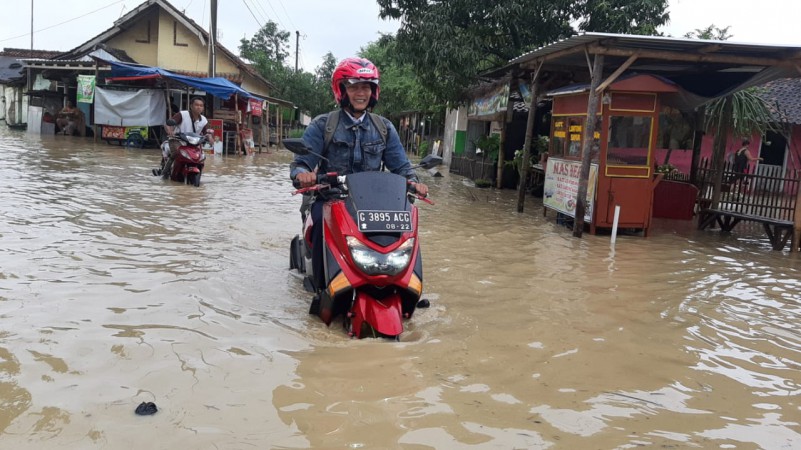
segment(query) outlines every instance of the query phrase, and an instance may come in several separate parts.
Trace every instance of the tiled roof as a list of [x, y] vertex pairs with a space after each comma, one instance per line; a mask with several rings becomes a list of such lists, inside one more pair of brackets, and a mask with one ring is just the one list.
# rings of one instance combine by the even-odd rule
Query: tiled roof
[[23, 69], [21, 64], [17, 58], [9, 56], [0, 55], [0, 83], [5, 83], [15, 79], [20, 78], [23, 74], [24, 69]]
[[769, 82], [761, 86], [762, 91], [759, 95], [772, 104], [778, 103], [779, 110], [778, 113], [783, 117], [786, 122], [796, 124], [801, 124], [801, 79], [797, 78], [786, 78]]
[[[177, 8], [168, 1], [164, 0], [147, 0], [127, 13], [119, 19], [108, 29], [77, 47], [67, 52], [72, 55], [81, 53], [92, 47], [98, 43], [106, 41], [111, 37], [122, 31], [127, 24], [133, 22], [138, 16], [152, 7], [160, 7], [182, 21], [191, 30], [203, 38], [205, 44], [208, 44], [209, 35], [207, 31]], [[262, 76], [255, 68], [249, 65], [234, 53], [218, 42], [217, 41], [215, 48], [226, 55], [233, 61], [236, 66], [255, 78], [260, 80], [271, 89], [274, 88], [273, 84]], [[241, 78], [238, 82], [242, 82]]]
[[51, 59], [57, 57], [65, 52], [60, 51], [42, 50], [36, 50], [12, 48], [4, 48], [2, 52], [0, 52], [0, 56], [7, 56], [19, 58], [32, 58]]

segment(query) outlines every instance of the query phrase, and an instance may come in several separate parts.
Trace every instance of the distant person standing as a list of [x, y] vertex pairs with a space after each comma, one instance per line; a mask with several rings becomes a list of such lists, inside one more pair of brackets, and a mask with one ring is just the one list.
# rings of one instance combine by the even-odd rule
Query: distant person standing
[[747, 185], [747, 181], [742, 181], [745, 177], [748, 164], [753, 161], [761, 161], [764, 159], [757, 157], [753, 157], [750, 152], [748, 147], [751, 141], [745, 138], [742, 142], [742, 146], [734, 153], [733, 164], [733, 168], [734, 174], [729, 181], [731, 183], [738, 183]]
[[75, 107], [71, 101], [66, 100], [65, 105], [59, 113], [55, 124], [59, 127], [59, 133], [66, 135], [73, 135], [75, 131], [80, 131], [76, 129], [80, 116], [80, 111]]

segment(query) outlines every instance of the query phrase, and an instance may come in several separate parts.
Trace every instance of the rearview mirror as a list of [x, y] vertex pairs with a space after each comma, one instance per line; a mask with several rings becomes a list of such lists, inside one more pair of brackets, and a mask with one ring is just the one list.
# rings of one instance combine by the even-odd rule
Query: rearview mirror
[[301, 156], [309, 155], [309, 154], [317, 156], [324, 160], [329, 161], [325, 157], [314, 152], [307, 146], [302, 138], [286, 138], [282, 142], [286, 149], [295, 154]]
[[287, 138], [282, 141], [283, 145], [291, 152], [298, 155], [303, 156], [308, 155], [311, 151], [306, 145], [302, 138]]
[[177, 123], [171, 118], [166, 121], [166, 125], [169, 126], [173, 127], [177, 125]]

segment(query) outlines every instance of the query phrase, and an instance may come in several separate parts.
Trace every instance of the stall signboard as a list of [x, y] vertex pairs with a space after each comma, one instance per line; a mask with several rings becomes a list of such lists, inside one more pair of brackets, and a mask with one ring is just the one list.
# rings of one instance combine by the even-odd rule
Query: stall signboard
[[509, 98], [509, 87], [508, 83], [503, 83], [487, 93], [483, 97], [473, 99], [470, 103], [468, 109], [468, 116], [476, 117], [481, 116], [489, 116], [501, 112], [506, 111]]
[[[581, 162], [550, 157], [547, 161], [543, 191], [543, 205], [571, 217], [575, 217], [575, 210], [581, 170]], [[587, 190], [585, 217], [585, 221], [590, 222], [592, 218], [597, 181], [598, 164], [591, 164]]]
[[248, 101], [249, 110], [251, 115], [256, 116], [262, 116], [262, 101], [258, 99], [254, 98], [250, 98]]
[[102, 139], [117, 140], [127, 140], [132, 134], [137, 134], [146, 139], [148, 137], [149, 127], [145, 126], [135, 126], [125, 127], [102, 125], [101, 136]]
[[94, 75], [78, 75], [77, 84], [78, 84], [77, 91], [77, 103], [94, 103], [94, 96], [96, 79]]
[[[215, 154], [222, 154], [223, 150], [223, 119], [208, 119], [208, 129], [212, 130], [214, 142], [209, 144]], [[207, 145], [203, 147], [208, 149]]]
[[222, 141], [223, 136], [223, 119], [208, 119], [208, 128], [212, 130], [215, 137]]

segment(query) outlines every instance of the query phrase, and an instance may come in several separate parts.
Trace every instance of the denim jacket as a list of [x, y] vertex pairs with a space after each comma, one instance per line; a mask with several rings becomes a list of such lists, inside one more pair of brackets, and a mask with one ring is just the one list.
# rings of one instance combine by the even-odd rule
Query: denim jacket
[[320, 164], [319, 173], [336, 171], [340, 174], [348, 174], [357, 172], [381, 170], [381, 162], [393, 173], [404, 176], [411, 181], [418, 181], [400, 141], [399, 135], [390, 121], [380, 116], [376, 116], [378, 120], [383, 120], [387, 127], [386, 145], [370, 118], [365, 116], [361, 123], [355, 124], [351, 117], [340, 110], [340, 119], [327, 150], [323, 148], [326, 125], [328, 114], [323, 114], [316, 117], [304, 132], [303, 140], [311, 150], [326, 157], [329, 161], [322, 160], [314, 155], [296, 156], [291, 166], [290, 176], [293, 180], [300, 172], [311, 172]]

